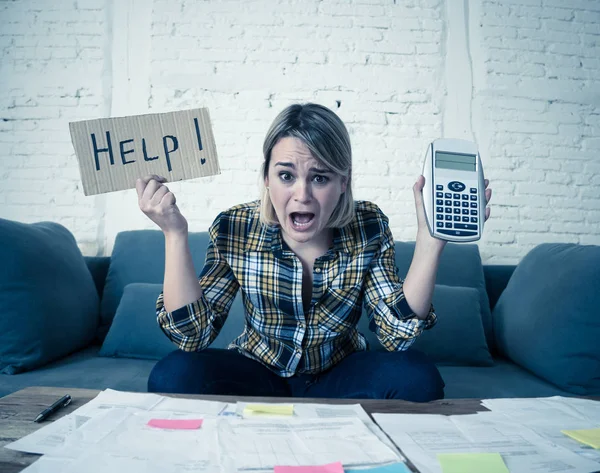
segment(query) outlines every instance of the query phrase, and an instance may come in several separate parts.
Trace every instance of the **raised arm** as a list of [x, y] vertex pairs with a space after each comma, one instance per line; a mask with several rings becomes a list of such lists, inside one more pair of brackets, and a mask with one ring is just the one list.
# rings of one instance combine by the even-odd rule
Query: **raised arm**
[[165, 240], [164, 306], [166, 310], [170, 312], [189, 304], [201, 298], [202, 290], [198, 282], [192, 259], [188, 241], [188, 223], [177, 207], [175, 195], [165, 186], [166, 179], [156, 175], [149, 175], [136, 181], [136, 188], [138, 195], [138, 204], [143, 213], [149, 217], [164, 232]]

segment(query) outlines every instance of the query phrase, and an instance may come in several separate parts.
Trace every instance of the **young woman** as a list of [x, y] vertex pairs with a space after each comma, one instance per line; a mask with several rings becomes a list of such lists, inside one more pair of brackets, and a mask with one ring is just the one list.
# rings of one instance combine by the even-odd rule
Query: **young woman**
[[[210, 239], [204, 267], [197, 278], [188, 243], [188, 226], [163, 178], [152, 175], [136, 181], [140, 209], [164, 231], [166, 246], [164, 290], [157, 302], [158, 324], [179, 349], [157, 363], [147, 383], [150, 392], [353, 398], [395, 398], [421, 402], [442, 398], [444, 384], [436, 367], [422, 353], [409, 348], [419, 334], [437, 321], [431, 303], [438, 263], [446, 242], [431, 237], [425, 219], [422, 197], [424, 179], [421, 175], [413, 187], [418, 225], [415, 253], [408, 273], [403, 281], [396, 273], [394, 243], [387, 218], [375, 204], [352, 199], [352, 156], [349, 135], [340, 117], [325, 107], [311, 103], [291, 106], [282, 111], [271, 126], [264, 141], [263, 186], [261, 200], [239, 205], [221, 213], [210, 228]], [[245, 329], [226, 350], [208, 349], [223, 325], [238, 289], [242, 290], [245, 313]], [[356, 330], [363, 303], [373, 328], [385, 350], [369, 351], [364, 337]], [[486, 189], [486, 199], [491, 198], [491, 189]]]

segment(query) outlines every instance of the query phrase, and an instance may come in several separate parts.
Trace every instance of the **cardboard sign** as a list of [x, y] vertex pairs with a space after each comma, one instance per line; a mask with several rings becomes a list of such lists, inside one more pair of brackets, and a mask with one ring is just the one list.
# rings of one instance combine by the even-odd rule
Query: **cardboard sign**
[[175, 112], [73, 122], [69, 124], [73, 144], [78, 161], [85, 195], [92, 195], [133, 188], [137, 178], [150, 174], [155, 174], [165, 177], [169, 182], [220, 174], [220, 169], [208, 109], [203, 108]]

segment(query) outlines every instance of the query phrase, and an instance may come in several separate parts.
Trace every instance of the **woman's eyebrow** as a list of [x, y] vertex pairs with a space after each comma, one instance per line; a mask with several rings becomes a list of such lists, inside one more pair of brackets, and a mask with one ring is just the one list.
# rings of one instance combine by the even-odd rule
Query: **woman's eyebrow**
[[286, 167], [295, 168], [295, 165], [293, 163], [289, 162], [278, 162], [274, 165], [277, 166], [281, 166]]
[[[334, 173], [330, 169], [322, 168], [311, 167], [308, 171], [323, 174]], [[290, 162], [278, 162], [273, 166], [277, 166], [288, 167], [294, 169], [295, 169], [295, 164]]]

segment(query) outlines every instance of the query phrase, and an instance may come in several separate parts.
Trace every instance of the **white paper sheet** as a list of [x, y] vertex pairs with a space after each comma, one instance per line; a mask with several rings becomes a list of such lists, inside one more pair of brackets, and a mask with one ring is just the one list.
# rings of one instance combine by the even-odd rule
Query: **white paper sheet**
[[485, 400], [481, 403], [490, 409], [495, 415], [502, 416], [512, 422], [516, 422], [526, 426], [546, 440], [571, 451], [583, 457], [595, 461], [598, 465], [596, 469], [600, 470], [600, 452], [563, 434], [560, 430], [571, 430], [597, 428], [600, 426], [600, 402], [584, 399], [555, 396], [547, 398], [517, 399], [495, 399]]
[[499, 453], [510, 471], [525, 473], [588, 473], [597, 469], [597, 464], [574, 453], [542, 437], [527, 427], [503, 416], [487, 412], [471, 415], [443, 416], [439, 415], [391, 414], [373, 414], [374, 419], [422, 473], [442, 473], [436, 455], [440, 453]]
[[108, 389], [99, 393], [95, 398], [66, 416], [46, 425], [35, 432], [5, 446], [6, 448], [30, 453], [47, 454], [64, 444], [69, 436], [92, 418], [101, 418], [107, 411], [124, 408], [141, 412], [148, 411], [170, 411], [174, 414], [178, 412], [185, 413], [193, 413], [205, 416], [214, 416], [227, 407], [226, 403], [211, 401], [171, 398], [149, 393], [136, 393], [124, 392]]
[[373, 465], [400, 461], [398, 454], [379, 440], [359, 418], [316, 419], [245, 419], [221, 418], [219, 424], [219, 440], [223, 455], [234, 460], [237, 469], [271, 469], [276, 465], [308, 465], [323, 464], [340, 461], [344, 466]]

